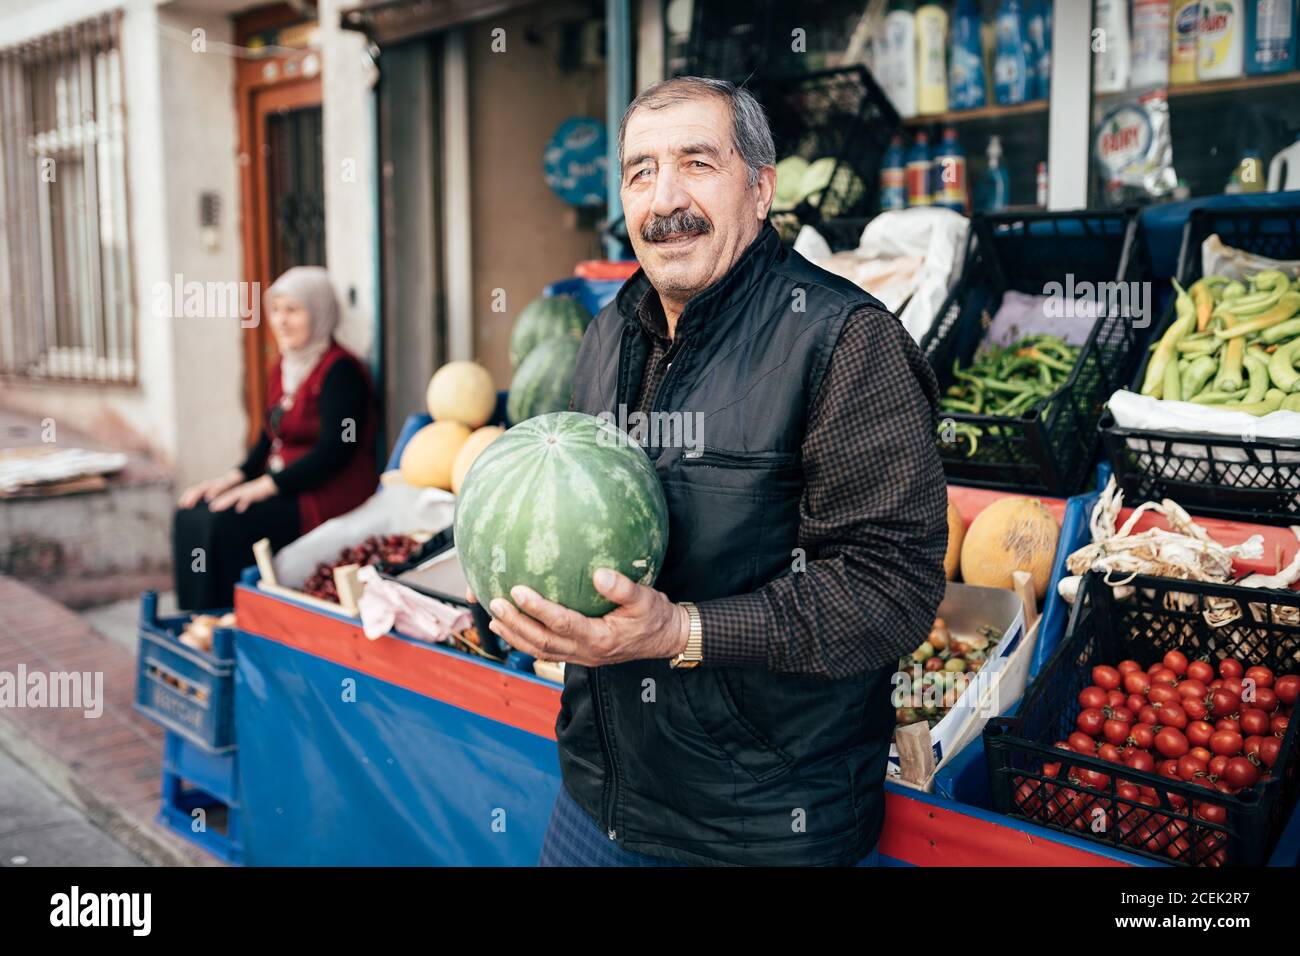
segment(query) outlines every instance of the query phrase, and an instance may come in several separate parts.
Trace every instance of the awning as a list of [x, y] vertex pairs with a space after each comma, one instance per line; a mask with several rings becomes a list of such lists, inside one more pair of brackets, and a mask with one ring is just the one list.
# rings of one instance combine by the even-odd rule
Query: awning
[[362, 32], [379, 45], [392, 44], [492, 17], [520, 8], [536, 4], [540, 0], [368, 0], [341, 11], [341, 27]]

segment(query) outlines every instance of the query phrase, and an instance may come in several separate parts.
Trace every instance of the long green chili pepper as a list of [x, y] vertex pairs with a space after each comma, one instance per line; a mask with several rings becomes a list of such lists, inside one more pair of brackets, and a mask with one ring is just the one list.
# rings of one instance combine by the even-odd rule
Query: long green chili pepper
[[1217, 369], [1217, 362], [1212, 356], [1204, 355], [1193, 359], [1182, 374], [1180, 382], [1180, 389], [1182, 400], [1187, 401], [1200, 392], [1214, 375]]

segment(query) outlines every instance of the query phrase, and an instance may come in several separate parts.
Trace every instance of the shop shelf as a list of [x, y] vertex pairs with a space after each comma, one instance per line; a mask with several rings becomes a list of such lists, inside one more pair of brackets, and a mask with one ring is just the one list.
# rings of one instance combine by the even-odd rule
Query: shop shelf
[[[1060, 647], [1028, 690], [1015, 716], [991, 720], [984, 733], [991, 803], [995, 811], [1144, 856], [1181, 865], [1262, 865], [1282, 830], [1296, 795], [1295, 725], [1288, 726], [1271, 778], [1234, 795], [1128, 768], [1116, 774], [1117, 764], [1054, 747], [1074, 730], [1079, 690], [1091, 683], [1091, 667], [1132, 658], [1145, 668], [1171, 650], [1182, 650], [1190, 659], [1235, 657], [1246, 666], [1265, 665], [1280, 674], [1300, 670], [1300, 593], [1141, 576], [1128, 581], [1134, 590], [1127, 599], [1119, 599], [1102, 574], [1088, 574]], [[1160, 806], [1150, 807], [1117, 795], [1118, 779], [1153, 789]], [[1203, 613], [1217, 602], [1233, 602], [1241, 617], [1219, 628], [1209, 625]], [[1096, 786], [1068, 782], [1073, 771], [1094, 771], [1105, 776]], [[1222, 808], [1224, 821], [1214, 824], [1192, 810], [1197, 804]], [[1060, 763], [1059, 774], [1050, 777], [1043, 772], [1046, 763]]]
[[[920, 345], [944, 390], [954, 381], [954, 363], [969, 364], [983, 342], [989, 325], [1008, 290], [1042, 296], [1048, 283], [1116, 282], [1136, 283], [1148, 280], [1149, 266], [1134, 210], [990, 214], [974, 218], [963, 272]], [[1099, 445], [1096, 429], [1106, 399], [1129, 380], [1147, 336], [1150, 317], [1103, 312], [1093, 325], [1065, 385], [1044, 404], [1017, 417], [945, 412], [943, 418], [982, 429], [974, 455], [964, 437], [937, 443], [950, 482], [979, 487], [1067, 497], [1084, 489], [1093, 479], [1092, 463]]]
[[[1300, 435], [1294, 440], [1267, 439], [1254, 435], [1221, 435], [1118, 427], [1108, 414], [1099, 423], [1107, 455], [1129, 503], [1173, 498], [1194, 514], [1274, 524], [1291, 524], [1300, 521]], [[1271, 208], [1193, 209], [1183, 233], [1177, 274], [1185, 289], [1202, 276], [1200, 244], [1216, 232], [1224, 244], [1273, 259], [1300, 260], [1300, 206]], [[1175, 318], [1172, 300], [1150, 341], [1157, 341]], [[1128, 387], [1139, 392], [1150, 356], [1145, 353]]]

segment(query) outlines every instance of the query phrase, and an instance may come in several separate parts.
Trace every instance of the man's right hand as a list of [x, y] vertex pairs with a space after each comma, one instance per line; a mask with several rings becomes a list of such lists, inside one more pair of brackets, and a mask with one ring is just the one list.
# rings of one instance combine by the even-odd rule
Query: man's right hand
[[244, 481], [244, 477], [241, 471], [235, 468], [220, 476], [196, 483], [183, 491], [178, 500], [178, 506], [182, 509], [194, 508], [200, 501], [208, 502]]

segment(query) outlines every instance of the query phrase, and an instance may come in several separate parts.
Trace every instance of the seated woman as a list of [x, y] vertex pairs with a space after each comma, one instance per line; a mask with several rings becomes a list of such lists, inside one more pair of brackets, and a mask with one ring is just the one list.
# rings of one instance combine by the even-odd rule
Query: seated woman
[[260, 438], [241, 466], [190, 487], [180, 496], [174, 522], [173, 543], [177, 605], [184, 610], [224, 608], [233, 604], [233, 590], [243, 568], [253, 563], [251, 546], [264, 537], [277, 550], [326, 520], [356, 508], [376, 491], [378, 476], [374, 446], [377, 415], [363, 364], [332, 339], [339, 317], [339, 305], [325, 268], [294, 267], [282, 275], [265, 294], [265, 311], [281, 355], [270, 374], [267, 416]]

